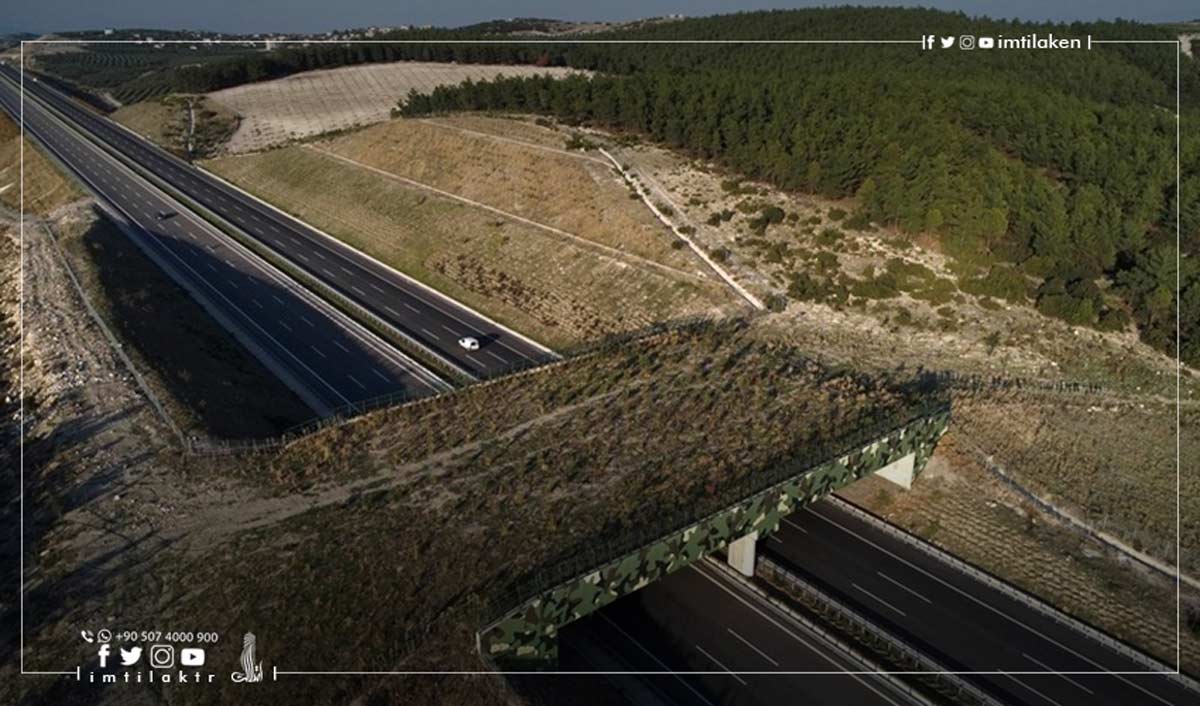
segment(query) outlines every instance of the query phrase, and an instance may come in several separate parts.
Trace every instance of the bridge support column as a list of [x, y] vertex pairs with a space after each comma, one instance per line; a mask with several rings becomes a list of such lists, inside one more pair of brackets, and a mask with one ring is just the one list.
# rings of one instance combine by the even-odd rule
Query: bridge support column
[[757, 531], [729, 543], [727, 551], [727, 560], [730, 566], [745, 576], [752, 578], [755, 574], [756, 544], [759, 535]]
[[910, 453], [879, 470], [876, 474], [907, 490], [911, 488], [916, 475], [915, 453]]

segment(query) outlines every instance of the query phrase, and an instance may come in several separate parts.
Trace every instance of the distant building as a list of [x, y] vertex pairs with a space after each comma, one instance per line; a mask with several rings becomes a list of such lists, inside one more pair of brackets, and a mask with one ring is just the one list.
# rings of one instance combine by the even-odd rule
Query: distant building
[[114, 28], [106, 28], [103, 30], [103, 34], [107, 36], [109, 35], [113, 35], [115, 31]]

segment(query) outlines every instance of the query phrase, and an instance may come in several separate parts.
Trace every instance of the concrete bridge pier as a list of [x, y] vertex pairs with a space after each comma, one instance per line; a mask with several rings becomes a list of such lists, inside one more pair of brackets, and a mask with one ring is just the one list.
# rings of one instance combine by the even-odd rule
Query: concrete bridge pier
[[759, 537], [759, 532], [755, 531], [729, 543], [727, 551], [727, 560], [730, 566], [746, 577], [751, 577], [755, 576], [756, 544]]
[[916, 477], [916, 453], [909, 453], [877, 471], [875, 474], [909, 491]]

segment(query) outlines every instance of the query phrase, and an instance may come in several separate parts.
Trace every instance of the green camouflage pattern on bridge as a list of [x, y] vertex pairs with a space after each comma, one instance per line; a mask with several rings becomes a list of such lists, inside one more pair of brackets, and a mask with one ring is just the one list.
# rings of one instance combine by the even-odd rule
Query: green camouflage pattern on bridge
[[499, 664], [526, 668], [554, 664], [557, 659], [557, 633], [561, 627], [601, 608], [620, 597], [633, 592], [662, 577], [688, 565], [746, 535], [758, 531], [760, 539], [777, 529], [782, 519], [795, 510], [913, 453], [915, 474], [922, 471], [949, 423], [949, 409], [917, 420], [874, 441], [854, 452], [820, 465], [799, 476], [774, 485], [701, 520], [695, 524], [609, 562], [584, 575], [532, 597], [477, 633], [481, 654]]

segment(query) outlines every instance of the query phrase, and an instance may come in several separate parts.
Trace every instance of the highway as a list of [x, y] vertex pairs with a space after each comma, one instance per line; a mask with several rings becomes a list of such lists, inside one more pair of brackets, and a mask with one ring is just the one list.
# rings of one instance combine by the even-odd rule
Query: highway
[[[187, 210], [103, 150], [66, 128], [31, 100], [24, 101], [25, 131], [78, 176], [142, 249], [195, 298], [247, 348], [322, 416], [340, 407], [386, 395], [427, 395], [446, 388], [446, 384], [269, 266], [220, 231]], [[0, 79], [0, 106], [20, 121], [19, 91], [8, 82]]]
[[[1146, 674], [1090, 675], [1069, 672], [1145, 672], [1149, 669], [1065, 624], [1060, 623], [827, 501], [820, 501], [788, 517], [775, 537], [759, 543], [759, 550], [865, 617], [944, 664], [949, 670], [993, 672], [970, 677], [977, 686], [1003, 702], [1033, 706], [1130, 706], [1171, 706], [1200, 703], [1200, 695], [1161, 675]], [[1045, 671], [1066, 672], [1062, 674], [1026, 674]]]
[[[867, 668], [851, 660], [818, 635], [720, 571], [701, 562], [669, 576], [588, 616], [565, 627], [560, 635], [560, 669], [586, 671], [650, 671], [662, 674], [637, 676], [662, 703], [699, 706], [806, 704], [854, 704], [858, 706], [908, 706], [914, 699], [887, 677], [846, 673]], [[805, 671], [809, 674], [728, 674], [732, 671], [757, 672]]]
[[[37, 96], [69, 120], [199, 204], [216, 213], [270, 249], [420, 345], [474, 377], [484, 378], [505, 372], [513, 367], [552, 360], [554, 353], [354, 249], [347, 246], [175, 156], [82, 105], [28, 74], [24, 85], [27, 97]], [[483, 343], [478, 351], [470, 352], [457, 345], [459, 338], [472, 335]], [[17, 68], [3, 64], [0, 73], [14, 81], [20, 80]]]

